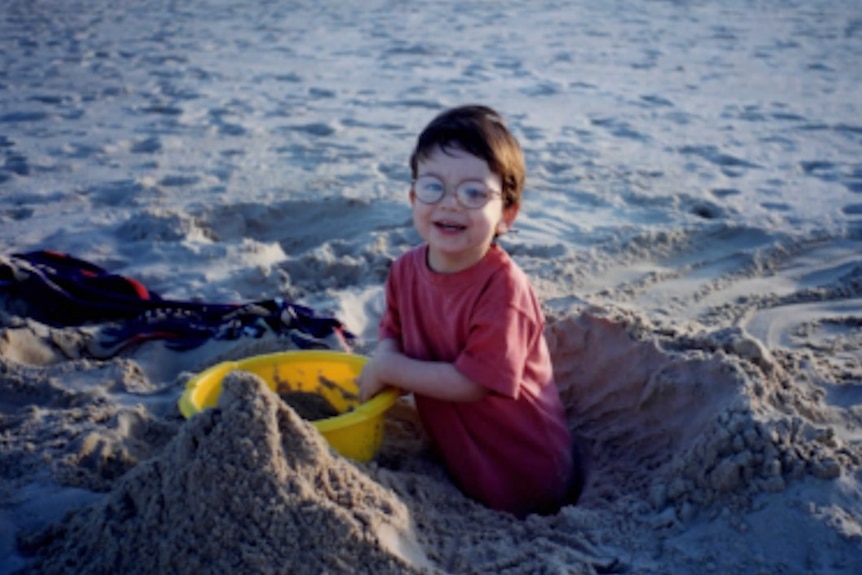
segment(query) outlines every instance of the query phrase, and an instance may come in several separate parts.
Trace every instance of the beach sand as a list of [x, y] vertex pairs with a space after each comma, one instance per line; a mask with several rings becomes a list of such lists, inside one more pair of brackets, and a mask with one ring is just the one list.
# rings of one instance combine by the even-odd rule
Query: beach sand
[[334, 454], [317, 431], [250, 374], [229, 375], [218, 408], [184, 419], [176, 404], [189, 377], [214, 363], [292, 347], [278, 336], [211, 342], [183, 353], [151, 340], [105, 360], [92, 355], [93, 326], [57, 327], [38, 322], [3, 299], [0, 314], [0, 574], [15, 573], [641, 573], [862, 574], [862, 65], [862, 11], [856, 1], [686, 1], [408, 3], [373, 1], [329, 8], [321, 3], [208, 0], [197, 3], [11, 0], [0, 9], [0, 257], [42, 248], [68, 253], [136, 279], [166, 297], [221, 302], [283, 297], [336, 316], [356, 335], [356, 353], [373, 350], [389, 263], [417, 242], [407, 199], [409, 153], [420, 128], [447, 106], [480, 101], [500, 110], [523, 145], [528, 167], [527, 192], [514, 232], [500, 241], [531, 278], [547, 315], [546, 333], [569, 426], [576, 437], [586, 479], [581, 499], [552, 515], [516, 519], [464, 498], [430, 452], [408, 397], [387, 413], [385, 441], [375, 461], [360, 464]]

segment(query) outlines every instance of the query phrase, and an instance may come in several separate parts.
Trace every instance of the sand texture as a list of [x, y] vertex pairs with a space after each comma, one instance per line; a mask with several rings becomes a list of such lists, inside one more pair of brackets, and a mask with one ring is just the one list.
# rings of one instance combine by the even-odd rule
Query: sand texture
[[137, 280], [168, 298], [241, 303], [280, 296], [339, 318], [356, 336], [354, 352], [373, 350], [390, 262], [420, 241], [411, 223], [408, 157], [416, 135], [436, 113], [451, 105], [480, 101], [500, 110], [523, 145], [528, 171], [524, 206], [502, 244], [532, 280], [548, 319], [546, 330], [557, 380], [585, 474], [579, 503], [523, 520], [485, 508], [459, 493], [431, 452], [410, 398], [403, 398], [386, 414], [386, 437], [375, 461], [357, 464], [334, 453], [314, 427], [251, 373], [231, 373], [217, 406], [185, 420], [176, 404], [190, 377], [213, 364], [297, 347], [296, 341], [270, 333], [220, 340], [180, 352], [155, 339], [113, 353], [97, 345], [102, 323], [63, 327], [41, 322], [0, 289], [0, 573], [301, 573], [857, 575], [862, 572], [862, 32], [862, 10], [856, 0], [651, 0], [424, 3], [375, 0], [353, 3], [235, 1], [10, 0], [0, 3], [0, 257], [42, 248], [68, 253]]
[[56, 532], [43, 533], [44, 540], [30, 542], [51, 558], [33, 567], [43, 573], [107, 573], [140, 571], [189, 573], [238, 571], [309, 573], [348, 571], [359, 573], [412, 572], [399, 557], [402, 549], [417, 548], [411, 537], [410, 520], [405, 508], [390, 492], [332, 453], [321, 436], [276, 397], [265, 384], [250, 374], [235, 372], [226, 378], [218, 409], [207, 412], [185, 425], [158, 457], [143, 463], [119, 480], [106, 498]]

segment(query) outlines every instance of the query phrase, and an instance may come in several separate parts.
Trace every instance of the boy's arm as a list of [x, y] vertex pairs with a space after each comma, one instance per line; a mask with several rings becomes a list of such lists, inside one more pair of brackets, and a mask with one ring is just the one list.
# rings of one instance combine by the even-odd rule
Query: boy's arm
[[410, 358], [403, 354], [395, 340], [387, 339], [380, 342], [372, 357], [364, 367], [358, 379], [361, 401], [366, 401], [388, 386], [396, 387], [404, 391], [447, 401], [464, 402], [474, 401], [482, 398], [486, 393], [486, 389], [465, 377], [450, 363], [418, 360]]

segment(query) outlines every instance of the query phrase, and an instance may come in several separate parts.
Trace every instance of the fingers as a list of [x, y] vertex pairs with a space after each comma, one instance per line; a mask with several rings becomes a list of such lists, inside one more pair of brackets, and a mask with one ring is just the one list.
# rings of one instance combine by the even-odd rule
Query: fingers
[[360, 403], [365, 403], [369, 399], [369, 395], [368, 391], [367, 386], [363, 385], [360, 379], [359, 384], [359, 397]]
[[360, 389], [360, 403], [363, 403], [373, 398], [381, 390], [380, 386], [361, 386]]
[[360, 403], [364, 403], [367, 399], [367, 394], [366, 387], [364, 380], [361, 375], [355, 379], [357, 385]]
[[375, 384], [375, 379], [364, 370], [357, 379], [357, 383], [359, 390], [359, 395], [360, 403], [363, 403], [369, 400], [379, 392], [380, 386]]

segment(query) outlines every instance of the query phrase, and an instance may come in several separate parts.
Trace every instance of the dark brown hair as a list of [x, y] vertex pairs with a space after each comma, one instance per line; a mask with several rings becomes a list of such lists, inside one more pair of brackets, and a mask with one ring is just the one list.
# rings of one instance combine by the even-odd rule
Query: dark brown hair
[[457, 148], [482, 159], [488, 164], [490, 170], [501, 177], [503, 202], [506, 207], [520, 205], [525, 177], [525, 164], [522, 150], [518, 142], [508, 129], [503, 119], [495, 110], [483, 105], [467, 105], [446, 110], [434, 118], [420, 134], [410, 160], [410, 165], [413, 179], [417, 178], [419, 162], [429, 157], [437, 147], [445, 152], [447, 148]]

